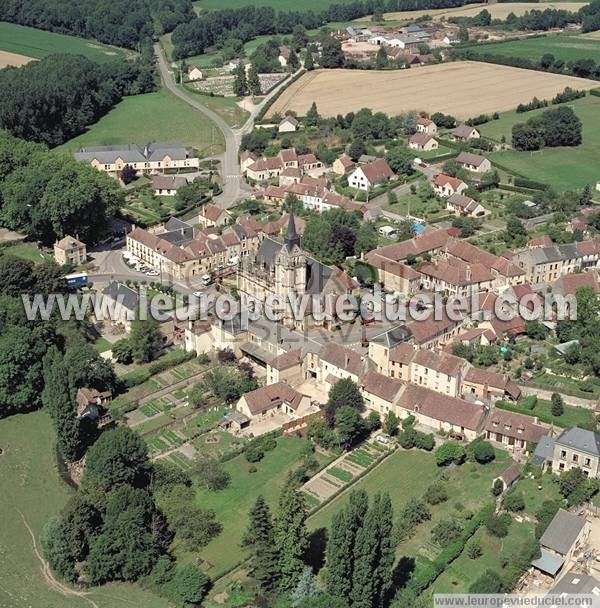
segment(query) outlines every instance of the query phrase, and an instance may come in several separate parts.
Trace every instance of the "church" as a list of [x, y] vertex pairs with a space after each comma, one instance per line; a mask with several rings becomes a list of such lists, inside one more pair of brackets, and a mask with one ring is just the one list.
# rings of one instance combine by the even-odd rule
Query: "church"
[[[313, 318], [311, 302], [318, 301], [323, 311], [327, 297], [334, 302], [336, 296], [354, 293], [358, 288], [358, 283], [339, 268], [327, 266], [314, 259], [301, 248], [300, 237], [297, 233], [294, 214], [290, 212], [287, 231], [283, 239], [265, 237], [255, 253], [245, 257], [239, 268], [237, 288], [240, 294], [263, 302], [271, 294], [282, 297], [286, 303], [283, 324], [287, 327], [301, 331], [313, 325], [328, 325]], [[302, 318], [296, 318], [290, 299], [292, 293], [299, 299], [306, 295], [310, 296], [308, 305], [303, 313]]]

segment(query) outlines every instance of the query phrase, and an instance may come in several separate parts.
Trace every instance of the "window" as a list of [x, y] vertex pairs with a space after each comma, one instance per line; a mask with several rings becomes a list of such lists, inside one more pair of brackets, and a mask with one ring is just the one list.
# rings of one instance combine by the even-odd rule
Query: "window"
[[589, 458], [585, 458], [584, 462], [584, 466], [589, 467], [591, 466], [591, 459]]
[[573, 454], [572, 457], [572, 461], [576, 463], [578, 462], [578, 456], [577, 454]]
[[562, 459], [566, 458], [567, 454], [565, 450], [561, 450], [560, 455], [560, 456]]

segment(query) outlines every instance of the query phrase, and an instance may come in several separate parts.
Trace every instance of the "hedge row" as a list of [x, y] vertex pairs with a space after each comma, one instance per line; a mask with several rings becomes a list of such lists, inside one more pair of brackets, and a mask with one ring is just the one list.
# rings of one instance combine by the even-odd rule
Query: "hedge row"
[[515, 177], [514, 181], [514, 185], [517, 187], [525, 188], [533, 190], [547, 190], [548, 186], [540, 182], [533, 180], [520, 177]]
[[281, 87], [281, 88], [262, 108], [257, 115], [255, 119], [255, 123], [262, 121], [267, 112], [270, 108], [286, 89], [299, 79], [307, 70], [302, 69], [299, 73], [288, 81], [286, 85]]

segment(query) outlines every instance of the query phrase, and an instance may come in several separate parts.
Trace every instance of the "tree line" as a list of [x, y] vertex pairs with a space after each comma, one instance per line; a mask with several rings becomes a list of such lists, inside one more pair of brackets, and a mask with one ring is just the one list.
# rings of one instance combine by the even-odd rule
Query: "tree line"
[[69, 34], [97, 40], [104, 43], [132, 49], [136, 49], [140, 42], [156, 34], [172, 31], [177, 25], [194, 17], [191, 0], [80, 0], [74, 3], [69, 0], [55, 0], [51, 3], [44, 0], [5, 0], [0, 5], [0, 20], [64, 34]]
[[32, 141], [42, 142], [51, 147], [61, 144], [84, 131], [86, 127], [95, 122], [125, 96], [151, 91], [156, 88], [152, 49], [148, 47], [136, 61], [115, 61], [104, 64], [98, 64], [82, 56], [62, 54], [52, 55], [18, 68], [10, 67], [0, 71], [0, 96], [3, 101], [0, 107], [0, 127], [9, 130], [13, 135]]
[[530, 118], [527, 122], [515, 124], [512, 129], [512, 145], [516, 150], [533, 151], [546, 147], [575, 146], [582, 144], [582, 122], [570, 107], [562, 106], [557, 108], [544, 111], [541, 115]]
[[249, 6], [237, 9], [203, 12], [196, 18], [180, 24], [173, 30], [172, 41], [174, 46], [173, 59], [179, 59], [204, 53], [212, 47], [227, 46], [228, 41], [234, 39], [246, 42], [260, 35], [291, 33], [296, 25], [302, 25], [307, 29], [316, 29], [327, 23], [351, 20], [374, 13], [456, 7], [469, 3], [461, 0], [357, 0], [351, 3], [333, 4], [318, 13], [311, 11], [277, 11], [271, 7], [261, 7]]
[[119, 208], [122, 197], [118, 184], [110, 177], [86, 164], [79, 163], [69, 156], [49, 151], [44, 145], [24, 141], [0, 130], [0, 156], [3, 161], [0, 165], [0, 221], [5, 227], [22, 232], [49, 245], [66, 235], [79, 235], [84, 242], [92, 243], [99, 239], [105, 230], [108, 218]]

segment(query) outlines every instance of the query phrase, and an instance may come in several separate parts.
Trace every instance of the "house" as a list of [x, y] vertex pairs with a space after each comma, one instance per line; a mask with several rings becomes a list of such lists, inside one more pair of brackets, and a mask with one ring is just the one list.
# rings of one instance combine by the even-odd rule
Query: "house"
[[418, 133], [424, 133], [428, 135], [432, 136], [436, 134], [438, 130], [437, 125], [433, 121], [429, 119], [424, 117], [420, 117], [417, 121], [416, 128]]
[[433, 187], [436, 194], [443, 197], [449, 197], [456, 193], [460, 194], [468, 188], [467, 184], [458, 178], [457, 178], [442, 174], [436, 174], [433, 179]]
[[396, 349], [406, 349], [410, 352], [410, 356], [405, 357], [407, 364], [409, 363], [416, 349], [406, 341], [410, 338], [410, 334], [404, 325], [399, 325], [382, 334], [375, 336], [369, 341], [368, 352], [369, 359], [374, 365], [379, 373], [393, 377], [401, 378], [402, 380], [409, 381], [409, 374], [403, 375], [390, 370], [392, 356]]
[[443, 431], [457, 435], [469, 441], [477, 438], [481, 433], [486, 414], [486, 410], [483, 406], [442, 394], [414, 384], [407, 384], [397, 402], [396, 413], [399, 417], [404, 418], [414, 415], [418, 423], [431, 428], [432, 432]]
[[508, 446], [508, 450], [516, 450], [523, 451], [527, 450], [527, 444], [537, 444], [543, 436], [547, 434], [547, 429], [540, 425], [536, 417], [526, 415], [501, 409], [496, 407], [488, 418], [485, 428], [485, 435], [486, 439], [504, 446]]
[[410, 296], [418, 291], [421, 275], [411, 267], [403, 263], [387, 259], [379, 255], [375, 250], [366, 254], [365, 261], [378, 270], [378, 280], [387, 291], [392, 292], [399, 292]]
[[361, 378], [360, 385], [360, 389], [364, 399], [366, 407], [377, 412], [382, 416], [391, 411], [393, 412], [396, 404], [405, 385], [402, 381], [387, 376], [374, 371], [369, 371]]
[[152, 188], [154, 191], [155, 196], [175, 196], [179, 188], [188, 184], [188, 182], [186, 178], [182, 176], [170, 175], [156, 175], [152, 177]]
[[465, 376], [463, 384], [463, 396], [468, 396], [474, 399], [478, 399], [488, 402], [494, 402], [500, 400], [517, 401], [521, 395], [521, 391], [517, 385], [511, 380], [508, 374], [502, 374], [478, 368], [472, 367]]
[[328, 342], [319, 355], [320, 365], [320, 375], [317, 375], [325, 385], [328, 391], [339, 379], [350, 379], [358, 384], [361, 376], [369, 370], [369, 363], [368, 359], [355, 350], [332, 342]]
[[470, 197], [461, 194], [456, 192], [446, 199], [446, 209], [458, 216], [471, 217], [480, 217], [485, 215], [486, 211], [485, 207]]
[[151, 142], [142, 148], [136, 144], [131, 144], [107, 146], [96, 146], [84, 147], [74, 154], [75, 160], [87, 163], [99, 170], [109, 173], [112, 177], [118, 177], [123, 168], [127, 165], [136, 171], [136, 174], [155, 174], [162, 173], [166, 170], [183, 168], [190, 169], [199, 169], [200, 159], [195, 156], [193, 150], [178, 142], [166, 143], [157, 143]]
[[590, 526], [584, 517], [560, 508], [540, 539], [540, 546], [541, 556], [531, 562], [534, 567], [544, 573], [554, 578], [560, 571], [564, 564], [571, 561], [575, 553], [584, 549], [587, 544], [590, 532]]
[[414, 384], [455, 397], [459, 397], [462, 378], [469, 366], [468, 362], [464, 359], [445, 352], [427, 349], [420, 349], [415, 352], [410, 363], [410, 381]]
[[587, 477], [600, 478], [600, 434], [576, 426], [565, 430], [554, 439], [554, 451], [552, 459], [552, 471], [557, 474], [575, 467], [580, 468]]
[[433, 137], [428, 134], [424, 132], [418, 132], [410, 137], [409, 142], [409, 148], [418, 150], [423, 151], [430, 151], [438, 149], [439, 145], [437, 141]]
[[191, 66], [190, 68], [189, 66], [187, 73], [187, 77], [189, 81], [195, 81], [200, 80], [203, 78], [203, 74], [201, 70], [197, 67], [195, 66]]
[[350, 187], [356, 188], [362, 190], [367, 191], [376, 185], [385, 181], [395, 178], [395, 175], [384, 158], [379, 158], [355, 169], [348, 177], [348, 183]]
[[486, 158], [480, 155], [464, 151], [456, 157], [456, 161], [465, 169], [472, 172], [483, 173], [490, 171], [492, 168], [491, 162]]
[[561, 276], [552, 286], [552, 292], [555, 294], [564, 296], [576, 294], [577, 289], [584, 288], [589, 288], [598, 296], [600, 296], [600, 287], [597, 276], [595, 272], [587, 272], [583, 273], [578, 273]]
[[312, 409], [309, 397], [300, 393], [283, 381], [273, 384], [258, 388], [243, 395], [237, 403], [236, 407], [237, 411], [245, 415], [252, 420], [263, 418], [270, 413], [279, 412], [286, 414], [292, 418], [297, 418], [307, 413]]
[[251, 61], [246, 58], [241, 58], [237, 59], [233, 59], [227, 63], [226, 68], [230, 73], [237, 69], [241, 64], [244, 68], [247, 75], [251, 67]]
[[453, 129], [451, 133], [454, 140], [459, 141], [468, 141], [472, 139], [476, 139], [480, 138], [480, 134], [478, 130], [471, 126], [464, 124], [462, 124]]
[[198, 216], [198, 223], [204, 227], [221, 227], [231, 222], [232, 216], [228, 211], [212, 204], [208, 204], [203, 206]]
[[332, 168], [335, 173], [339, 175], [344, 175], [354, 168], [355, 164], [349, 156], [345, 154], [343, 154], [333, 162]]
[[292, 385], [302, 382], [303, 377], [302, 362], [303, 364], [301, 349], [295, 349], [273, 357], [267, 364], [267, 384], [273, 384], [284, 381]]
[[253, 165], [257, 161], [259, 160], [259, 157], [252, 152], [247, 150], [245, 150], [240, 156], [240, 163], [241, 171], [245, 174], [249, 166]]
[[99, 428], [103, 428], [112, 423], [113, 419], [108, 409], [108, 405], [112, 398], [112, 393], [109, 391], [99, 391], [93, 388], [83, 387], [78, 389], [76, 396], [77, 410], [77, 416], [80, 421], [88, 421], [93, 423]]
[[282, 67], [286, 67], [290, 57], [291, 51], [289, 47], [285, 46], [280, 46], [279, 49], [279, 53], [278, 60], [279, 62]]
[[[557, 584], [549, 591], [548, 596], [560, 596], [561, 602], [574, 603], [582, 599], [582, 594], [599, 597], [600, 593], [600, 580], [593, 576], [577, 570], [573, 569], [561, 577]], [[594, 600], [592, 597], [592, 605]]]
[[62, 265], [69, 264], [77, 266], [86, 262], [87, 258], [87, 254], [86, 245], [74, 237], [68, 235], [63, 238], [54, 244], [54, 258], [57, 264]]
[[294, 132], [298, 130], [299, 126], [299, 121], [295, 117], [290, 115], [286, 115], [280, 122], [278, 126], [278, 133], [285, 133]]
[[521, 476], [520, 470], [517, 464], [513, 463], [506, 469], [497, 477], [491, 482], [493, 487], [498, 479], [502, 482], [503, 492], [511, 488]]

